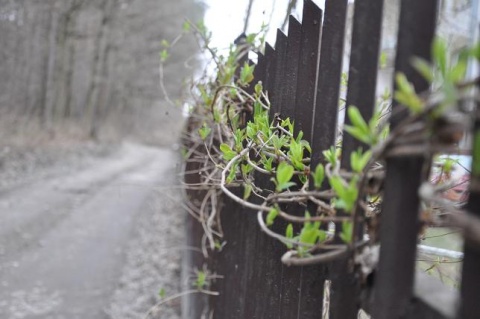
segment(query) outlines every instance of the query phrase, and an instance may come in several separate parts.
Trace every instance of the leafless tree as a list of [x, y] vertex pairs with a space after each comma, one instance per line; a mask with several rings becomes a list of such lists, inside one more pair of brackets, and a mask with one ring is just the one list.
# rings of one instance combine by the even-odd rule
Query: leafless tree
[[[146, 121], [152, 127], [174, 122], [171, 118], [180, 119], [181, 109], [167, 106], [159, 89], [158, 65], [162, 39], [171, 40], [181, 31], [185, 17], [198, 22], [203, 16], [203, 7], [193, 0], [160, 1], [156, 0], [48, 0], [36, 1], [14, 0], [0, 0], [0, 108], [1, 114], [9, 113], [40, 122], [44, 127], [49, 128], [64, 120], [78, 121], [93, 136], [97, 136], [106, 122], [121, 122], [118, 126], [132, 130], [146, 127]], [[192, 38], [175, 48], [165, 69], [168, 90], [173, 98], [178, 97], [182, 86], [182, 77], [194, 71], [185, 69], [184, 62], [196, 52], [196, 45]]]

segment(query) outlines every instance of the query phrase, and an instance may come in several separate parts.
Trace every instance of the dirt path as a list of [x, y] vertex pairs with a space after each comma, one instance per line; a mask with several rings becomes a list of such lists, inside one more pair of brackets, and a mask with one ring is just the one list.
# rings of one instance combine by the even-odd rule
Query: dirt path
[[[112, 157], [96, 161], [86, 169], [38, 181], [32, 184], [5, 191], [0, 195], [0, 319], [39, 318], [65, 319], [140, 318], [157, 299], [158, 290], [162, 288], [175, 293], [179, 288], [179, 265], [180, 251], [171, 248], [181, 246], [181, 222], [183, 215], [179, 207], [179, 191], [171, 186], [175, 182], [176, 158], [174, 152], [132, 145], [126, 145]], [[175, 306], [165, 309], [163, 318], [177, 318]]]

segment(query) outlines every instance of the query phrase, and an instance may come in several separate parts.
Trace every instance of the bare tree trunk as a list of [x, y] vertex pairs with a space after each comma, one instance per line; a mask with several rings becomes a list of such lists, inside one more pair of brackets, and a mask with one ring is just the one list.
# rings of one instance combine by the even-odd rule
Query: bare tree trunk
[[97, 34], [95, 45], [95, 49], [94, 60], [92, 66], [92, 72], [90, 84], [87, 97], [87, 115], [90, 120], [89, 136], [93, 138], [98, 138], [98, 134], [102, 102], [106, 100], [101, 98], [106, 94], [105, 86], [107, 74], [107, 64], [106, 62], [108, 57], [107, 46], [109, 30], [109, 25], [112, 17], [115, 0], [103, 0], [101, 6], [102, 18], [101, 25]]
[[46, 79], [45, 102], [44, 111], [42, 115], [42, 121], [46, 127], [50, 127], [53, 123], [53, 113], [55, 98], [55, 90], [54, 92], [55, 79], [56, 65], [58, 52], [57, 51], [57, 39], [59, 32], [59, 15], [56, 9], [56, 1], [52, 1], [51, 10], [52, 13], [51, 18], [51, 27], [49, 31], [48, 38], [48, 70]]
[[79, 0], [73, 2], [69, 9], [61, 17], [58, 25], [56, 54], [58, 58], [56, 59], [55, 68], [54, 84], [52, 88], [55, 93], [52, 110], [52, 117], [54, 121], [70, 116], [71, 112], [72, 88], [72, 82], [74, 69], [75, 53], [75, 34], [77, 18], [82, 8], [86, 2], [85, 0]]
[[[43, 48], [44, 53], [43, 57], [42, 78], [40, 95], [39, 100], [39, 106], [38, 113], [41, 124], [45, 126], [46, 122], [47, 93], [49, 90], [50, 76], [51, 54], [50, 45]], [[47, 19], [47, 27], [46, 34], [49, 44], [52, 31], [54, 26], [53, 19], [53, 6], [51, 1], [46, 17]]]

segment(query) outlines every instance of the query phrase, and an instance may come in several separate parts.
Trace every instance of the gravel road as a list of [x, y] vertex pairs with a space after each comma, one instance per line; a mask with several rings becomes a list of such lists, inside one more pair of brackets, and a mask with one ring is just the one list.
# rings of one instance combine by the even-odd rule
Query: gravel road
[[[172, 150], [151, 148], [130, 144], [125, 144], [105, 157], [76, 159], [84, 164], [66, 166], [56, 172], [50, 169], [48, 174], [40, 174], [37, 178], [4, 185], [0, 190], [0, 319], [31, 319], [106, 319], [143, 318], [148, 309], [159, 301], [158, 291], [163, 288], [168, 295], [180, 292], [180, 260], [183, 237], [182, 221], [184, 216], [180, 207], [181, 193], [176, 185], [177, 157]], [[180, 308], [178, 301], [161, 307], [151, 318], [178, 319]]]

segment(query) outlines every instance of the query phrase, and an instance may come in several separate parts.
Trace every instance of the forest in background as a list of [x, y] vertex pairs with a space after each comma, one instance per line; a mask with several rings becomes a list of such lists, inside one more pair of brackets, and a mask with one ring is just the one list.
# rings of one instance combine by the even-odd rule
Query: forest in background
[[[2, 133], [25, 135], [43, 133], [53, 136], [65, 133], [65, 128], [77, 130], [82, 136], [97, 138], [131, 138], [153, 144], [170, 144], [181, 128], [183, 120], [181, 106], [172, 106], [165, 101], [160, 85], [159, 64], [163, 38], [170, 41], [181, 32], [185, 17], [195, 22], [203, 19], [204, 5], [193, 0], [160, 1], [156, 0], [0, 0], [0, 124]], [[193, 38], [183, 39], [173, 49], [164, 70], [166, 88], [172, 99], [180, 98], [184, 78], [193, 74], [195, 66], [198, 62], [196, 55], [198, 47]]]

